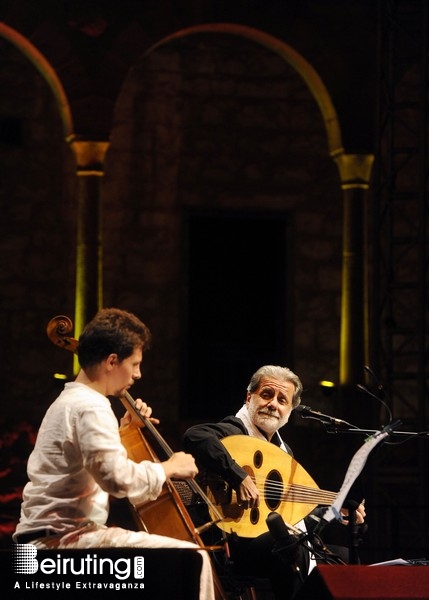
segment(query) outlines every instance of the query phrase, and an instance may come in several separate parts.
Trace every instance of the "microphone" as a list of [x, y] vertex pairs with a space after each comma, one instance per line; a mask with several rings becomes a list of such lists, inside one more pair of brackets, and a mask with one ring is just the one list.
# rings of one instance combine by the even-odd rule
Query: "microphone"
[[284, 560], [286, 560], [287, 564], [295, 564], [298, 558], [298, 547], [301, 540], [300, 536], [296, 534], [300, 531], [295, 528], [289, 529], [285, 522], [279, 514], [275, 512], [270, 512], [266, 519], [266, 523], [271, 534], [275, 541], [272, 553], [279, 553]]
[[[270, 512], [266, 519], [266, 523], [270, 532], [276, 541], [287, 538], [291, 537], [291, 531], [287, 526], [285, 522], [279, 513], [274, 512]], [[293, 533], [299, 533], [298, 529], [294, 528]]]
[[384, 387], [370, 367], [365, 365], [364, 370], [369, 374], [370, 374], [377, 386], [377, 391], [383, 396], [381, 397], [376, 395], [371, 392], [363, 385], [357, 383], [357, 388], [361, 391], [367, 394], [382, 404], [386, 410], [391, 423], [393, 420], [393, 416], [391, 410], [389, 406], [385, 400], [390, 401], [390, 396], [386, 391]]
[[375, 374], [373, 370], [367, 365], [364, 365], [364, 369], [371, 377], [376, 385], [378, 390], [383, 393], [385, 393], [385, 391], [383, 385]]
[[330, 416], [314, 410], [310, 407], [305, 405], [298, 405], [294, 410], [298, 413], [304, 418], [313, 418], [332, 425], [336, 426], [340, 426], [350, 428], [354, 428], [351, 424], [346, 421]]

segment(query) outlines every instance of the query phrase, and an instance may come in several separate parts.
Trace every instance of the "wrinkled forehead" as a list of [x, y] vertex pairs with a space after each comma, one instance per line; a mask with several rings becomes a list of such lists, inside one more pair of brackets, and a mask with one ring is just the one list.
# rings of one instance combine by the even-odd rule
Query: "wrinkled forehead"
[[261, 377], [261, 380], [259, 386], [256, 391], [259, 391], [264, 388], [268, 387], [278, 391], [282, 392], [286, 395], [294, 394], [295, 390], [295, 385], [290, 381], [289, 381], [268, 376]]

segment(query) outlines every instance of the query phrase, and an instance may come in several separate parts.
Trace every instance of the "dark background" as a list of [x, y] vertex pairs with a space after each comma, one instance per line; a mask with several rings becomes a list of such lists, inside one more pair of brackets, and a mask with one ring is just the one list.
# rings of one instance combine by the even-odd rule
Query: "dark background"
[[[143, 377], [132, 394], [146, 398], [161, 419], [160, 430], [173, 447], [180, 447], [181, 435], [190, 424], [235, 413], [242, 404], [250, 375], [263, 363], [285, 363], [301, 376], [304, 386], [303, 403], [371, 431], [380, 428], [392, 418], [401, 419], [405, 433], [427, 431], [427, 251], [427, 5], [419, 0], [327, 0], [141, 1], [0, 1], [0, 344], [2, 539], [7, 546], [18, 515], [26, 461], [42, 416], [64, 383], [53, 375], [73, 378], [73, 357], [47, 340], [46, 325], [53, 316], [78, 314], [77, 255], [82, 203], [100, 205], [99, 220], [84, 221], [102, 249], [98, 276], [89, 260], [86, 294], [105, 306], [118, 306], [136, 313], [153, 331], [154, 345], [143, 361]], [[412, 435], [396, 437], [370, 455], [356, 493], [366, 497], [369, 528], [361, 549], [364, 562], [428, 555], [427, 439]], [[365, 434], [328, 433], [321, 424], [293, 415], [284, 432], [298, 459], [323, 489], [339, 489], [352, 455], [365, 439]], [[318, 75], [335, 110], [345, 155], [373, 155], [375, 165], [355, 223], [346, 227], [344, 191], [315, 92], [296, 66], [302, 61]], [[349, 259], [343, 242], [354, 235], [363, 237], [363, 277], [354, 320], [363, 314], [362, 339], [364, 352], [352, 366], [357, 374], [344, 386], [339, 369], [345, 353], [341, 340], [344, 289], [343, 268]], [[74, 141], [109, 144], [103, 161], [88, 163], [84, 177]], [[325, 378], [335, 383], [329, 395], [318, 383]], [[364, 384], [374, 396], [360, 392], [356, 384]], [[364, 364], [372, 366], [376, 379], [364, 371]]]

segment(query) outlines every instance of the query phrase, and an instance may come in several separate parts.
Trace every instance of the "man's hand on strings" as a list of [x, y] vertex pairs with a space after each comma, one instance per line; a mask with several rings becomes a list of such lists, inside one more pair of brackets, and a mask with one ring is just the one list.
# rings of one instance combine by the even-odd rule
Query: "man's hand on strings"
[[[135, 407], [136, 409], [142, 417], [147, 419], [151, 421], [154, 425], [158, 425], [160, 421], [156, 418], [152, 417], [152, 408], [144, 402], [139, 398], [135, 400]], [[120, 420], [120, 427], [124, 427], [128, 425], [132, 422], [133, 418], [132, 414], [127, 410], [124, 415]]]
[[248, 508], [258, 507], [260, 503], [260, 497], [259, 492], [252, 478], [248, 475], [242, 481], [238, 489], [237, 494], [237, 499], [239, 507]]

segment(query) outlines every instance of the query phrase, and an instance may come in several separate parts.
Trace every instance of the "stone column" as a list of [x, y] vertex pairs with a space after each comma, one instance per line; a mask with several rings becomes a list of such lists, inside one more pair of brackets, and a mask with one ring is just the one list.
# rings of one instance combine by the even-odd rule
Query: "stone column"
[[343, 250], [340, 350], [339, 382], [341, 387], [350, 387], [362, 381], [363, 368], [367, 354], [367, 332], [368, 326], [365, 257], [365, 208], [367, 192], [369, 188], [374, 155], [341, 154], [334, 158], [339, 170], [343, 195]]
[[76, 253], [76, 278], [75, 301], [74, 336], [78, 338], [86, 323], [91, 319], [102, 305], [103, 301], [102, 262], [102, 241], [100, 195], [101, 179], [104, 174], [104, 163], [105, 157], [110, 142], [73, 139], [70, 144], [76, 158], [78, 182], [77, 197], [77, 230]]

